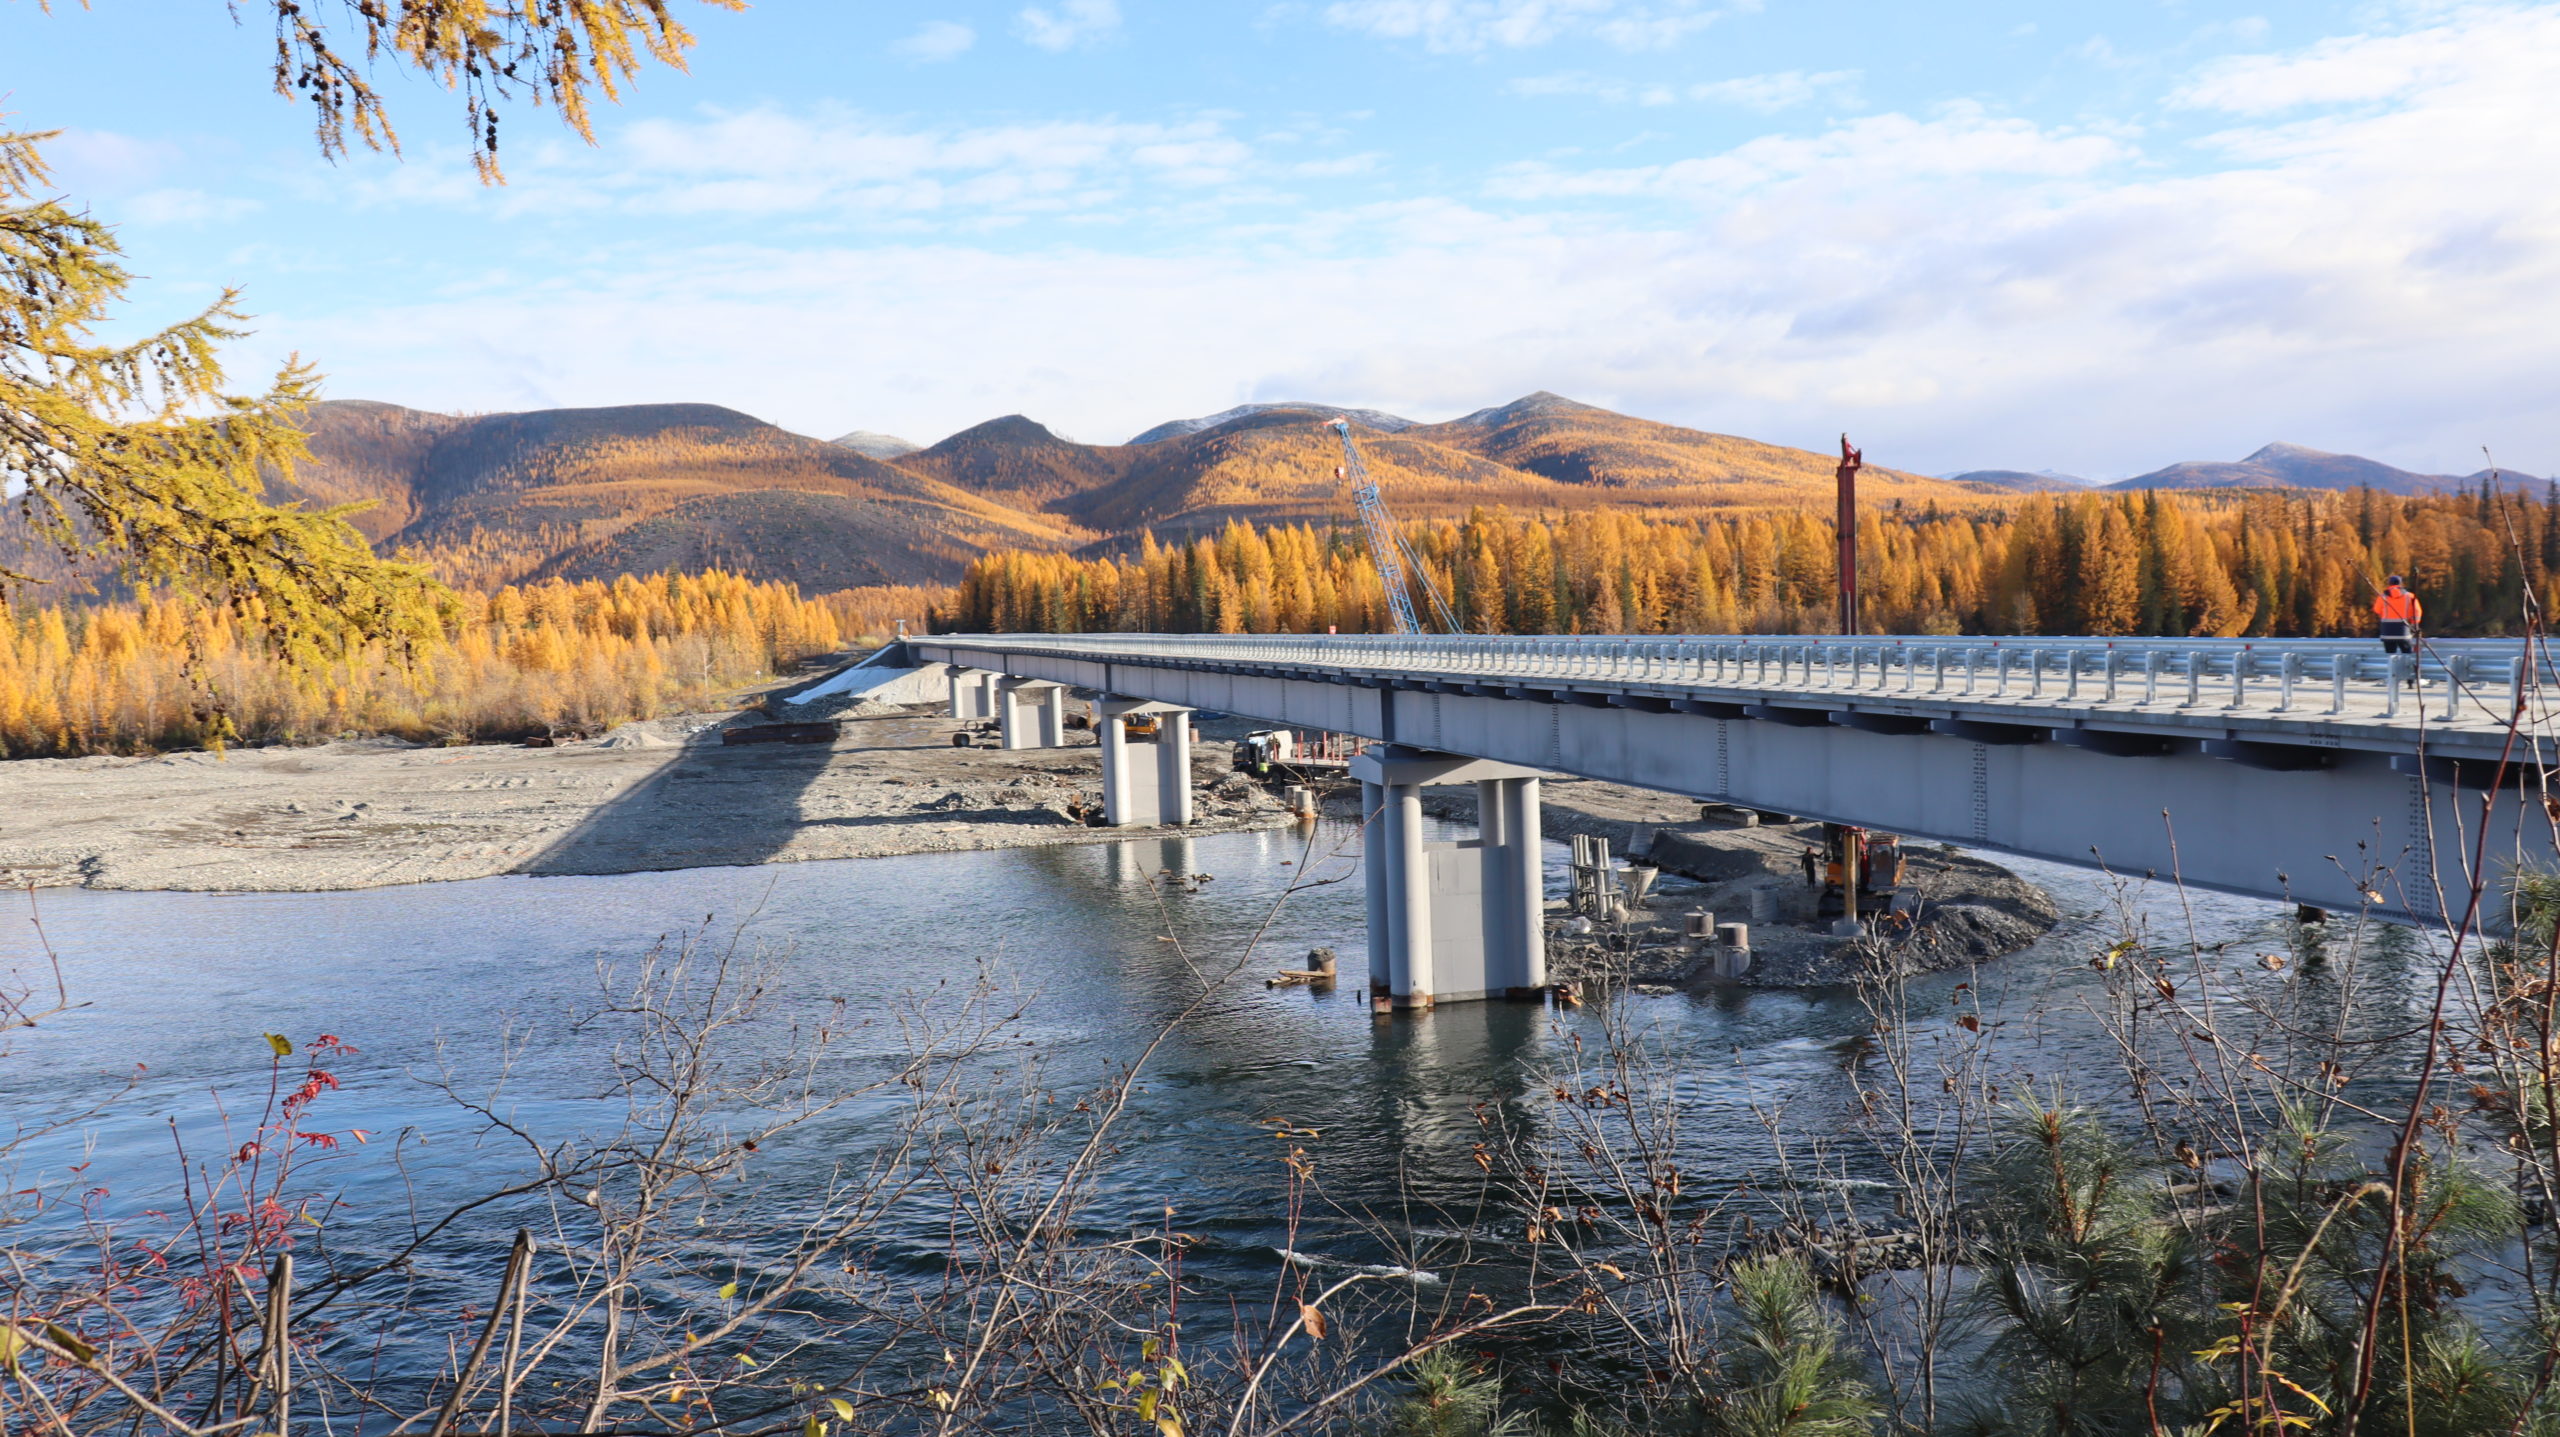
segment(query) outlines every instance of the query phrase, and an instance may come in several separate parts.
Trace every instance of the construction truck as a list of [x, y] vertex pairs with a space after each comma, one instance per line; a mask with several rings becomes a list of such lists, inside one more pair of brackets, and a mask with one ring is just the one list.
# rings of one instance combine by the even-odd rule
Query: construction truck
[[[1824, 887], [1819, 910], [1826, 915], [1853, 913], [1871, 914], [1887, 908], [1903, 880], [1904, 860], [1901, 836], [1848, 825], [1824, 824]], [[1855, 908], [1851, 908], [1848, 897], [1853, 883], [1857, 897]]]

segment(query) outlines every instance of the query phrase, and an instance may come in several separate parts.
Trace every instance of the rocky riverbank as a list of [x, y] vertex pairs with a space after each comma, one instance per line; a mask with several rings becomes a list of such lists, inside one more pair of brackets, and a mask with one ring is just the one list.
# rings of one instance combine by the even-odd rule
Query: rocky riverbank
[[[924, 709], [856, 712], [836, 724], [831, 742], [727, 744], [724, 729], [763, 722], [757, 713], [704, 714], [625, 725], [599, 738], [544, 747], [489, 745], [434, 747], [379, 741], [121, 758], [11, 761], [0, 768], [0, 881], [16, 885], [219, 891], [305, 891], [362, 888], [511, 874], [594, 874], [1114, 840], [1147, 832], [1086, 826], [1101, 798], [1093, 735], [1070, 732], [1068, 749], [1012, 751], [952, 743], [960, 724]], [[1196, 832], [1271, 826], [1288, 821], [1272, 796], [1231, 772], [1223, 743], [1195, 749]]]

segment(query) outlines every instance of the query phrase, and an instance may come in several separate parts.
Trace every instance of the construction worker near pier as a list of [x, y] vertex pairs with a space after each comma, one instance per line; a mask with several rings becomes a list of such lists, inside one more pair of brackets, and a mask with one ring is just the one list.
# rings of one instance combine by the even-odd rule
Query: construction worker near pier
[[2378, 621], [2379, 634], [2385, 654], [2412, 654], [2423, 614], [2423, 607], [2418, 598], [2404, 587], [2402, 576], [2392, 574], [2371, 607]]

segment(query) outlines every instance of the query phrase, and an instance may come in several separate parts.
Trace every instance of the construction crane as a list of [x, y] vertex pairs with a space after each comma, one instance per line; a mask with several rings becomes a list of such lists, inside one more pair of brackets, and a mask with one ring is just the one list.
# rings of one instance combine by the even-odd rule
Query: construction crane
[[1395, 632], [1408, 635], [1432, 632], [1422, 625], [1412, 600], [1411, 588], [1419, 587], [1428, 600], [1441, 630], [1453, 634], [1465, 632], [1419, 559], [1413, 554], [1385, 508], [1378, 484], [1371, 476], [1351, 436], [1349, 420], [1338, 417], [1326, 424], [1339, 436], [1345, 460], [1336, 477], [1352, 484], [1356, 510], [1364, 527], [1372, 556], [1384, 587]]

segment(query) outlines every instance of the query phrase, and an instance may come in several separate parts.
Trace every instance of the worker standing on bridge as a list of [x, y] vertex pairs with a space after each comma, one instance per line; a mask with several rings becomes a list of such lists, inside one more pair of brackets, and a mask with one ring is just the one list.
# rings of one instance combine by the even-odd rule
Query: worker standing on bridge
[[2402, 576], [2392, 575], [2372, 606], [2378, 621], [2380, 638], [2386, 654], [2414, 654], [2414, 643], [2423, 613], [2422, 605], [2416, 596], [2404, 588]]

